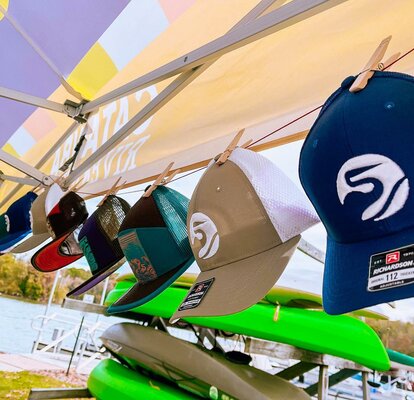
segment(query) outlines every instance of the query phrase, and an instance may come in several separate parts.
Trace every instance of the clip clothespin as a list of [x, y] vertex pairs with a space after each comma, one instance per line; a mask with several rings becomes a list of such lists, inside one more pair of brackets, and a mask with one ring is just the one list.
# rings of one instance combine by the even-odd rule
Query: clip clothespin
[[118, 188], [117, 186], [120, 181], [122, 177], [119, 177], [112, 186], [105, 194], [101, 201], [98, 203], [97, 207], [100, 207], [105, 201], [108, 197], [109, 195], [114, 194], [121, 188], [125, 185], [126, 181], [121, 185]]
[[174, 163], [172, 161], [166, 168], [156, 179], [151, 186], [147, 189], [143, 195], [143, 197], [149, 197], [156, 188], [157, 186], [164, 185], [170, 182], [176, 175], [180, 170], [177, 170], [168, 176], [169, 173]]
[[354, 93], [359, 91], [365, 88], [368, 83], [369, 79], [373, 76], [376, 71], [384, 69], [384, 67], [393, 62], [399, 57], [400, 53], [395, 54], [389, 58], [386, 62], [383, 63], [382, 60], [385, 54], [389, 44], [392, 38], [391, 34], [381, 42], [371, 57], [361, 73], [358, 76], [350, 87], [349, 91]]
[[[220, 156], [217, 161], [217, 165], [221, 165], [226, 162], [228, 158], [231, 154], [232, 152], [237, 146], [245, 130], [246, 129], [241, 129], [235, 136], [225, 150]], [[253, 141], [251, 140], [247, 141], [249, 142], [244, 143], [241, 147], [245, 148]]]

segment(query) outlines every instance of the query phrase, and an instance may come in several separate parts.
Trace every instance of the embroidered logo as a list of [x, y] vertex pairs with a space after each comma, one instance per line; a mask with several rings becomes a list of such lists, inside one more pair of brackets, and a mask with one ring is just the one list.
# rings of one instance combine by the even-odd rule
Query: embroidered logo
[[[382, 185], [382, 195], [364, 211], [361, 218], [364, 221], [374, 218], [374, 221], [378, 221], [383, 220], [393, 215], [403, 208], [408, 197], [409, 191], [409, 182], [401, 168], [392, 160], [384, 156], [377, 154], [366, 154], [349, 159], [344, 163], [338, 173], [336, 184], [338, 196], [341, 203], [343, 205], [347, 196], [352, 192], [369, 193], [373, 191], [375, 187], [374, 183], [367, 181], [372, 180], [379, 181]], [[348, 183], [346, 176], [348, 173], [358, 169], [363, 171], [347, 178], [351, 184]], [[355, 187], [350, 185], [355, 183]]]
[[216, 225], [214, 223], [208, 216], [199, 212], [197, 212], [192, 215], [189, 223], [190, 237], [191, 244], [194, 245], [195, 243], [195, 238], [202, 242], [204, 237], [204, 244], [199, 251], [198, 257], [202, 259], [207, 259], [215, 255], [219, 248], [219, 236]]
[[400, 261], [400, 251], [395, 251], [395, 252], [387, 254], [386, 257], [386, 264], [390, 264], [395, 263]]

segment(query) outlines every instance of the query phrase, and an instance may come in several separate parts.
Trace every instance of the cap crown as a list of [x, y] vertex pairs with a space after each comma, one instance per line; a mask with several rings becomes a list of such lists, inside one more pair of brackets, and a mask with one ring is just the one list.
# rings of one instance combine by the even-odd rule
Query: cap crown
[[414, 197], [411, 187], [414, 181], [414, 165], [412, 157], [412, 144], [414, 129], [414, 78], [401, 74], [376, 72], [365, 89], [357, 93], [348, 92], [353, 79], [348, 79], [327, 101], [305, 142], [301, 153], [299, 169], [302, 185], [315, 207], [331, 238], [338, 242], [349, 243], [376, 238], [400, 231], [413, 226], [414, 216]]
[[148, 282], [181, 266], [192, 258], [192, 253], [189, 245], [185, 222], [189, 199], [172, 189], [160, 186], [148, 197], [143, 197], [133, 206], [120, 227], [118, 238], [123, 252], [139, 282]]
[[33, 201], [38, 197], [34, 192], [29, 192], [22, 197], [11, 204], [6, 212], [6, 220], [8, 220], [8, 233], [15, 233], [21, 231], [31, 231], [31, 220], [30, 211]]
[[80, 196], [73, 192], [69, 192], [62, 197], [54, 208], [50, 212], [47, 217], [47, 221], [49, 225], [52, 236], [57, 238], [83, 223], [88, 216], [88, 214], [84, 200]]
[[87, 219], [79, 233], [79, 244], [91, 269], [93, 274], [104, 268], [113, 264], [122, 259], [124, 255], [120, 247], [117, 237], [120, 226], [131, 207], [124, 199], [110, 194], [105, 200], [103, 204]]
[[215, 163], [211, 164], [196, 187], [189, 206], [188, 228], [192, 249], [198, 264], [202, 270], [210, 270], [263, 252], [283, 243], [296, 236], [319, 220], [304, 195], [298, 189], [274, 164], [264, 157], [249, 150], [238, 148], [232, 152], [227, 162], [220, 166]]

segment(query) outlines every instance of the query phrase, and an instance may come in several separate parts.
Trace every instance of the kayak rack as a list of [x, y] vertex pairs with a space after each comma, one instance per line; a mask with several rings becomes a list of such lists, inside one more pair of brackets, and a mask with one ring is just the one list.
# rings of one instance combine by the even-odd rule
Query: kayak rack
[[[318, 400], [328, 400], [329, 388], [361, 372], [362, 378], [362, 399], [370, 400], [370, 390], [368, 380], [369, 373], [375, 372], [354, 362], [330, 355], [318, 353], [285, 344], [245, 337], [244, 351], [254, 355], [262, 355], [273, 358], [289, 360], [297, 360], [299, 362], [275, 374], [286, 380], [298, 379], [305, 373], [317, 368], [319, 369], [317, 382], [306, 387], [303, 389], [311, 396], [317, 396]], [[202, 343], [206, 340], [213, 346], [218, 346], [214, 329], [207, 328], [187, 323], [180, 326], [170, 326], [168, 319], [129, 312], [117, 315], [118, 317], [133, 320], [152, 327], [168, 332], [167, 327], [182, 329], [192, 332], [197, 336], [197, 340]], [[106, 307], [77, 300], [65, 298], [62, 305], [63, 308], [106, 315]], [[334, 367], [340, 370], [329, 376], [328, 367]], [[39, 399], [47, 397], [35, 397]]]

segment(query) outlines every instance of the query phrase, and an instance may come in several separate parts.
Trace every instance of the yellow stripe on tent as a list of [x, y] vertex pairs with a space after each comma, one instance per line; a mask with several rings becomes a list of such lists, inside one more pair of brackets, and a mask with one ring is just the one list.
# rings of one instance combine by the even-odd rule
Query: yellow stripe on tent
[[[6, 10], [7, 12], [9, 4], [9, 0], [0, 0], [0, 6]], [[0, 20], [2, 20], [4, 16], [2, 12], [0, 12]]]
[[69, 84], [82, 94], [84, 98], [89, 99], [93, 98], [96, 94], [118, 71], [112, 60], [108, 54], [99, 43], [96, 43], [83, 58], [69, 76], [67, 80]]
[[19, 157], [19, 155], [14, 148], [10, 143], [6, 143], [3, 147], [2, 149], [6, 152], [13, 156], [18, 157]]

